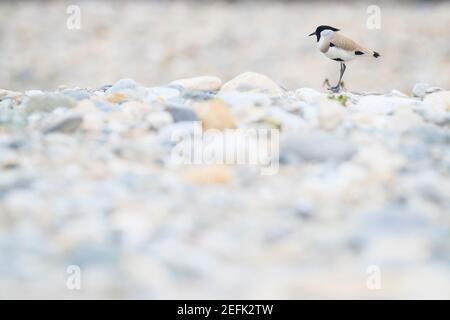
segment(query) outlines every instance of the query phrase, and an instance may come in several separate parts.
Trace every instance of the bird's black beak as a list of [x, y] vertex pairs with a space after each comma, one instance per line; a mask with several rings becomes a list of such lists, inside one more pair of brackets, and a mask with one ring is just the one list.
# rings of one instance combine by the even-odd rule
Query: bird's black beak
[[312, 36], [316, 34], [316, 32], [314, 32], [310, 34], [307, 36]]

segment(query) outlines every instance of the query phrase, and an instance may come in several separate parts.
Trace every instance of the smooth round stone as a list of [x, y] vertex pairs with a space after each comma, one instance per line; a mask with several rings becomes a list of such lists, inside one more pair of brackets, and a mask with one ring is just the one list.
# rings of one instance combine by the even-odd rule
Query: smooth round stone
[[0, 167], [1, 169], [5, 169], [17, 167], [20, 161], [20, 159], [18, 155], [15, 151], [6, 149], [0, 149], [1, 150], [0, 155]]
[[387, 125], [387, 129], [398, 131], [405, 131], [415, 127], [419, 127], [425, 125], [425, 123], [420, 115], [408, 108], [401, 108], [395, 112], [393, 116], [388, 120]]
[[199, 121], [199, 119], [193, 110], [187, 108], [181, 107], [168, 107], [167, 110], [171, 115], [174, 121], [174, 122], [193, 121]]
[[186, 137], [190, 136], [200, 129], [198, 124], [194, 122], [179, 122], [177, 123], [173, 123], [169, 125], [163, 126], [158, 133], [158, 137], [161, 143], [171, 145], [177, 143], [177, 141], [174, 141], [173, 138], [175, 136], [181, 136]]
[[200, 91], [196, 90], [198, 91], [184, 91], [182, 94], [182, 98], [186, 100], [203, 101], [210, 100], [215, 98], [215, 93], [214, 93], [210, 91]]
[[355, 106], [348, 108], [354, 111], [364, 112], [376, 114], [391, 114], [399, 108], [404, 107], [414, 107], [421, 103], [412, 99], [395, 97], [391, 97], [372, 95], [362, 97], [359, 101]]
[[301, 88], [295, 91], [295, 97], [299, 100], [304, 101], [309, 104], [313, 105], [319, 103], [323, 97], [325, 95], [313, 89], [309, 88]]
[[298, 129], [305, 128], [306, 124], [304, 120], [300, 117], [298, 115], [294, 115], [288, 112], [287, 112], [280, 108], [273, 107], [268, 109], [267, 113], [262, 119], [265, 123], [270, 124], [274, 126], [283, 130], [294, 130]]
[[146, 122], [150, 124], [151, 128], [158, 130], [163, 127], [172, 124], [174, 121], [172, 116], [169, 112], [163, 111], [159, 111], [161, 112], [153, 112], [148, 114], [145, 118]]
[[255, 93], [245, 92], [247, 93], [239, 92], [223, 92], [225, 93], [220, 93], [216, 96], [229, 105], [234, 107], [245, 106], [245, 107], [256, 106], [260, 107], [263, 106], [269, 106], [271, 103], [271, 99], [268, 95], [259, 93]]
[[183, 171], [183, 176], [188, 182], [196, 184], [205, 185], [223, 184], [227, 184], [231, 182], [233, 178], [233, 174], [229, 167], [225, 166], [219, 166], [195, 166], [187, 168]]
[[120, 106], [118, 105], [112, 104], [106, 101], [96, 101], [95, 104], [98, 109], [104, 112], [109, 112], [118, 111], [120, 110]]
[[408, 98], [408, 95], [407, 95], [400, 91], [398, 90], [394, 89], [390, 91], [387, 96], [396, 97], [404, 98]]
[[0, 98], [7, 97], [16, 97], [22, 95], [22, 93], [8, 90], [2, 89], [0, 89]]
[[104, 119], [103, 113], [101, 113], [98, 109], [94, 107], [96, 110], [95, 112], [91, 112], [86, 114], [83, 116], [83, 120], [81, 124], [81, 127], [83, 130], [97, 132], [97, 131], [101, 131], [103, 129], [105, 120]]
[[424, 100], [424, 108], [418, 111], [425, 119], [439, 125], [445, 125], [450, 123], [450, 91], [440, 91], [427, 95]]
[[92, 100], [84, 100], [79, 102], [78, 102], [77, 106], [73, 110], [82, 114], [95, 113], [99, 111], [95, 104]]
[[351, 120], [353, 124], [357, 126], [363, 128], [367, 129], [365, 128], [383, 129], [387, 120], [387, 118], [382, 115], [378, 115], [369, 113], [356, 113], [351, 116]]
[[198, 103], [194, 105], [194, 109], [197, 115], [202, 122], [202, 126], [204, 130], [215, 129], [221, 130], [230, 129], [234, 129], [237, 127], [236, 122], [228, 106], [221, 100], [217, 99]]
[[278, 84], [268, 77], [264, 75], [253, 72], [247, 72], [240, 75], [229, 81], [223, 85], [220, 92], [229, 92], [233, 91], [246, 92], [254, 92], [263, 93], [267, 94], [271, 96], [278, 96], [283, 95], [284, 91]]
[[350, 159], [356, 151], [354, 146], [349, 142], [322, 131], [315, 130], [313, 131], [304, 131], [291, 134], [287, 136], [281, 144], [280, 153], [281, 159], [289, 163], [302, 162], [302, 161], [313, 162], [320, 162], [327, 161], [342, 162]]
[[177, 87], [181, 87], [187, 90], [202, 91], [218, 91], [221, 87], [222, 83], [221, 79], [217, 77], [207, 76], [201, 76], [199, 77], [189, 78], [176, 80], [170, 83], [169, 86]]
[[10, 99], [3, 99], [5, 100], [0, 100], [0, 110], [7, 110], [11, 108], [12, 103]]
[[63, 119], [49, 127], [44, 130], [44, 134], [48, 134], [58, 132], [69, 134], [74, 132], [79, 128], [83, 121], [83, 118], [78, 116], [71, 116], [73, 117], [68, 117], [64, 119]]
[[424, 101], [424, 102], [427, 107], [446, 112], [450, 112], [450, 91], [439, 91], [441, 92], [437, 92], [427, 95], [427, 96]]
[[319, 118], [320, 128], [328, 131], [332, 131], [339, 127], [343, 121], [346, 113], [345, 108], [338, 103], [334, 101], [328, 99], [324, 99], [320, 105]]
[[355, 218], [357, 222], [359, 222], [361, 228], [365, 233], [366, 237], [371, 235], [378, 236], [388, 234], [394, 234], [403, 231], [423, 231], [430, 226], [430, 220], [424, 212], [412, 210], [409, 208], [398, 205], [390, 205], [377, 209], [359, 213]]
[[88, 90], [84, 89], [76, 90], [72, 90], [68, 89], [63, 91], [63, 94], [78, 101], [89, 99], [91, 95], [90, 94]]
[[124, 112], [133, 114], [139, 117], [145, 115], [152, 110], [152, 107], [145, 103], [144, 103], [137, 101], [128, 101], [130, 102], [126, 102], [121, 105], [121, 110]]
[[120, 92], [124, 90], [129, 89], [133, 90], [137, 88], [138, 86], [136, 82], [134, 80], [130, 79], [122, 79], [120, 80], [119, 80], [111, 87], [106, 90], [106, 94], [108, 94]]
[[61, 93], [47, 93], [39, 94], [33, 93], [30, 97], [29, 101], [27, 103], [27, 112], [50, 112], [58, 108], [71, 108], [76, 106], [76, 101], [73, 99]]
[[448, 131], [444, 128], [439, 127], [435, 126], [434, 127], [426, 126], [428, 127], [424, 127], [416, 128], [414, 131], [414, 135], [421, 140], [424, 144], [428, 145], [433, 144], [448, 144], [449, 135]]
[[30, 97], [43, 96], [44, 94], [44, 92], [40, 90], [27, 90], [29, 91], [25, 91], [25, 94]]
[[180, 91], [176, 89], [172, 88], [164, 87], [152, 87], [154, 88], [149, 88], [145, 91], [147, 91], [147, 95], [146, 96], [145, 101], [150, 102], [156, 101], [159, 100], [165, 101], [169, 100], [174, 99], [180, 96]]
[[316, 106], [312, 106], [303, 102], [301, 102], [299, 112], [300, 116], [310, 125], [314, 126], [318, 126], [319, 124], [319, 111], [320, 109]]
[[418, 83], [414, 85], [412, 92], [415, 97], [423, 98], [428, 94], [442, 90], [441, 88], [434, 86], [429, 85], [431, 84], [423, 83]]

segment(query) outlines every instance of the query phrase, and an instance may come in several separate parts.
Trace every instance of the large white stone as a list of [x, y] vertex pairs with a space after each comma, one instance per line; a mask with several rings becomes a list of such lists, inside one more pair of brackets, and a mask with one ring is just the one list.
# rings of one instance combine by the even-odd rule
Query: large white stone
[[322, 99], [325, 95], [313, 89], [309, 88], [300, 88], [295, 91], [295, 97], [300, 100], [305, 102], [311, 105], [318, 104]]
[[402, 108], [397, 111], [394, 114], [387, 122], [387, 129], [399, 131], [405, 131], [412, 128], [422, 126], [425, 124], [423, 118], [409, 108]]
[[346, 112], [344, 107], [339, 104], [338, 102], [327, 99], [323, 99], [323, 100], [320, 106], [319, 116], [320, 128], [324, 130], [330, 131], [334, 130], [342, 124], [343, 120]]
[[359, 102], [353, 107], [351, 107], [352, 110], [356, 110], [362, 112], [372, 113], [377, 114], [391, 114], [396, 110], [402, 107], [413, 107], [421, 103], [412, 99], [393, 97], [389, 97], [383, 96], [371, 95], [369, 96], [365, 96], [359, 100]]
[[137, 88], [138, 86], [136, 82], [134, 80], [130, 79], [123, 79], [119, 80], [111, 87], [105, 92], [108, 94], [110, 94], [124, 91], [125, 90], [133, 90]]
[[253, 72], [246, 72], [236, 77], [223, 85], [220, 92], [240, 91], [241, 92], [254, 92], [265, 93], [271, 96], [279, 96], [284, 92], [282, 88], [276, 83], [268, 77], [264, 75]]
[[220, 78], [211, 76], [202, 76], [198, 77], [190, 78], [176, 80], [170, 83], [169, 86], [173, 86], [175, 87], [179, 86], [183, 88], [188, 90], [211, 91], [217, 91], [221, 88], [222, 82]]
[[440, 91], [442, 92], [437, 92], [427, 95], [424, 101], [424, 102], [427, 107], [432, 109], [446, 112], [450, 111], [450, 91]]
[[419, 97], [422, 98], [426, 96], [428, 94], [430, 94], [434, 92], [441, 91], [442, 89], [438, 87], [434, 86], [429, 85], [431, 84], [423, 83], [418, 83], [414, 85], [412, 92], [415, 97]]
[[172, 88], [164, 87], [154, 87], [146, 89], [146, 96], [144, 100], [147, 102], [161, 101], [165, 101], [176, 98], [180, 95], [180, 91], [176, 89]]

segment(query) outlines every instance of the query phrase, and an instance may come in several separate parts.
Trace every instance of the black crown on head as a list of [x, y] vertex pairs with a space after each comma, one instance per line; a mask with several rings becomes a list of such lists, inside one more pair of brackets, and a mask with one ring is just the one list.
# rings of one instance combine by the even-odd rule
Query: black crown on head
[[320, 39], [320, 33], [325, 30], [338, 31], [339, 31], [339, 29], [326, 25], [322, 25], [318, 27], [317, 27], [315, 32], [312, 33], [308, 36], [316, 35], [318, 42]]

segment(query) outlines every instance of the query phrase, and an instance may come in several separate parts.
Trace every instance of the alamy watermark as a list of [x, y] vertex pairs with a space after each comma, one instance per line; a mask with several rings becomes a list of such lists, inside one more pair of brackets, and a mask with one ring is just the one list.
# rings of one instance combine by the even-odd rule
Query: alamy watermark
[[366, 286], [369, 290], [380, 290], [381, 288], [381, 269], [379, 266], [375, 265], [370, 265], [372, 266], [367, 267], [366, 271], [367, 275]]
[[76, 5], [69, 5], [66, 10], [66, 13], [69, 15], [66, 21], [66, 25], [67, 29], [72, 30], [80, 30], [81, 28], [81, 10], [80, 6]]
[[81, 279], [81, 268], [77, 265], [71, 265], [67, 267], [66, 272], [68, 275], [66, 282], [66, 285], [67, 289], [72, 290], [81, 290], [82, 286]]
[[176, 130], [172, 133], [171, 140], [175, 145], [171, 152], [171, 160], [173, 164], [182, 165], [250, 165], [259, 166], [261, 175], [273, 175], [277, 173], [279, 168], [279, 129], [254, 128], [244, 129], [229, 129], [221, 131], [214, 129], [203, 130], [200, 121], [193, 124], [193, 130], [188, 130], [184, 129]]
[[379, 6], [375, 5], [371, 5], [367, 7], [366, 11], [369, 16], [366, 21], [366, 25], [368, 29], [373, 30], [377, 30], [381, 29], [381, 9]]

